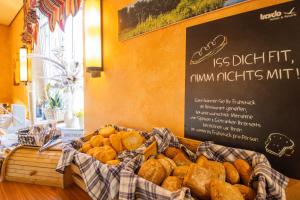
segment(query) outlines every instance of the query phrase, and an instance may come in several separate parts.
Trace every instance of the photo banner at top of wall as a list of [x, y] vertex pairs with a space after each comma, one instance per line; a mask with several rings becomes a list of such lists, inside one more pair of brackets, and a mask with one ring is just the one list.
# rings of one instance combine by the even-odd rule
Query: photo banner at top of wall
[[126, 40], [137, 36], [145, 33], [153, 31], [192, 17], [225, 7], [233, 5], [247, 0], [192, 0], [194, 1], [186, 0], [138, 0], [133, 3], [127, 6], [118, 11], [119, 36], [119, 40]]
[[185, 108], [185, 137], [206, 141], [212, 141], [222, 145], [253, 150], [265, 154], [274, 168], [287, 176], [300, 179], [300, 120], [300, 28], [300, 4], [296, 1], [278, 5], [229, 17], [188, 28], [186, 34], [186, 85]]

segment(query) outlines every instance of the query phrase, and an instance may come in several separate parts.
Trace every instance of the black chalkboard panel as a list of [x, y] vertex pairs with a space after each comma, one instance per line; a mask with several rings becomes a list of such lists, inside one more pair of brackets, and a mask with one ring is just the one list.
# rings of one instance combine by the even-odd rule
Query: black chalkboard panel
[[295, 1], [241, 14], [188, 28], [186, 34], [186, 84], [185, 107], [185, 137], [202, 140], [211, 140], [219, 144], [258, 151], [266, 155], [274, 168], [288, 176], [296, 178], [300, 178], [300, 121], [300, 8], [300, 3]]

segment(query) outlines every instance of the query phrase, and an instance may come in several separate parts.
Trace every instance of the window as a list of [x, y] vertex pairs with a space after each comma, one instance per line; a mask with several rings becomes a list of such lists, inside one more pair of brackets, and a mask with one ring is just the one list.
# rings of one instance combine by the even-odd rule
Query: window
[[[38, 13], [40, 19], [39, 22], [40, 28], [38, 38], [38, 43], [34, 49], [34, 54], [39, 54], [51, 58], [56, 58], [54, 51], [62, 48], [63, 52], [62, 57], [64, 62], [68, 63], [68, 70], [72, 70], [70, 63], [78, 62], [79, 66], [79, 72], [75, 75], [78, 79], [77, 83], [73, 92], [65, 88], [57, 87], [57, 81], [61, 76], [61, 71], [54, 67], [52, 63], [39, 59], [32, 58], [32, 101], [35, 117], [35, 122], [37, 121], [54, 118], [58, 121], [64, 121], [67, 112], [71, 111], [78, 116], [82, 113], [84, 107], [83, 96], [84, 98], [83, 89], [83, 15], [82, 7], [78, 12], [75, 17], [69, 16], [65, 25], [65, 29], [63, 32], [57, 25], [54, 32], [51, 32], [48, 25], [47, 18], [40, 13]], [[55, 114], [49, 115], [48, 110], [55, 111]]]

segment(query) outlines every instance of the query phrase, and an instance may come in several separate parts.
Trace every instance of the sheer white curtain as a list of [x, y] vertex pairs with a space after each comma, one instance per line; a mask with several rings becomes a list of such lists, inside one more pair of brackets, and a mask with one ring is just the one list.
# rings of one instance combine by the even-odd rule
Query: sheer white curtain
[[[82, 67], [83, 59], [83, 12], [81, 8], [75, 17], [69, 17], [66, 23], [64, 33], [57, 24], [54, 32], [50, 32], [48, 25], [47, 18], [40, 13], [39, 14], [40, 19], [39, 21], [40, 25], [40, 29], [38, 37], [38, 43], [34, 49], [34, 53], [40, 54], [49, 57], [55, 58], [53, 54], [53, 50], [58, 48], [62, 46], [64, 47], [64, 60], [68, 62], [73, 61], [80, 63], [81, 71], [80, 75], [83, 79]], [[34, 95], [33, 102], [34, 106], [32, 106], [35, 110], [37, 117], [40, 117], [38, 109], [45, 99], [45, 86], [49, 83], [51, 83], [51, 80], [40, 78], [43, 77], [49, 77], [59, 74], [58, 70], [49, 63], [40, 61], [42, 60], [32, 59], [32, 88]], [[77, 98], [73, 98], [73, 108], [74, 112], [83, 111], [84, 103], [83, 85], [82, 85], [76, 89], [74, 95]], [[71, 101], [64, 99], [64, 103], [66, 104]], [[64, 98], [67, 98], [65, 94]], [[66, 108], [68, 105], [65, 105]]]

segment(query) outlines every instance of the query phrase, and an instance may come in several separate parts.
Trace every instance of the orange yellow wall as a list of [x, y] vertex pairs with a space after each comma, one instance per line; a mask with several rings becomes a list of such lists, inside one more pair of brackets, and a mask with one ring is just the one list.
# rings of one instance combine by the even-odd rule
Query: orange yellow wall
[[0, 25], [0, 103], [11, 103], [12, 99], [12, 84], [13, 82], [11, 64], [10, 54], [9, 33], [9, 28], [8, 26]]
[[[23, 30], [24, 18], [23, 10], [21, 10], [15, 18], [13, 22], [11, 24], [9, 28], [9, 36], [11, 60], [11, 65], [12, 69], [16, 66], [16, 62], [19, 58], [18, 59], [18, 54], [19, 50], [22, 45], [21, 38], [20, 36]], [[17, 86], [12, 85], [12, 103], [16, 103], [21, 104], [28, 105], [28, 101], [27, 88], [22, 84], [21, 84]]]
[[149, 130], [154, 127], [167, 127], [176, 134], [182, 136], [184, 133], [184, 106], [185, 84], [185, 50], [186, 40], [185, 35], [187, 27], [207, 22], [213, 20], [236, 14], [288, 1], [286, 0], [253, 0], [231, 7], [186, 20], [174, 25], [122, 42], [118, 41], [118, 10], [133, 2], [133, 0], [125, 0], [119, 1], [103, 0], [103, 18], [104, 72], [103, 77], [96, 79], [91, 79], [86, 73], [85, 98], [85, 127], [87, 132], [92, 131], [107, 123], [112, 123], [140, 129]]

